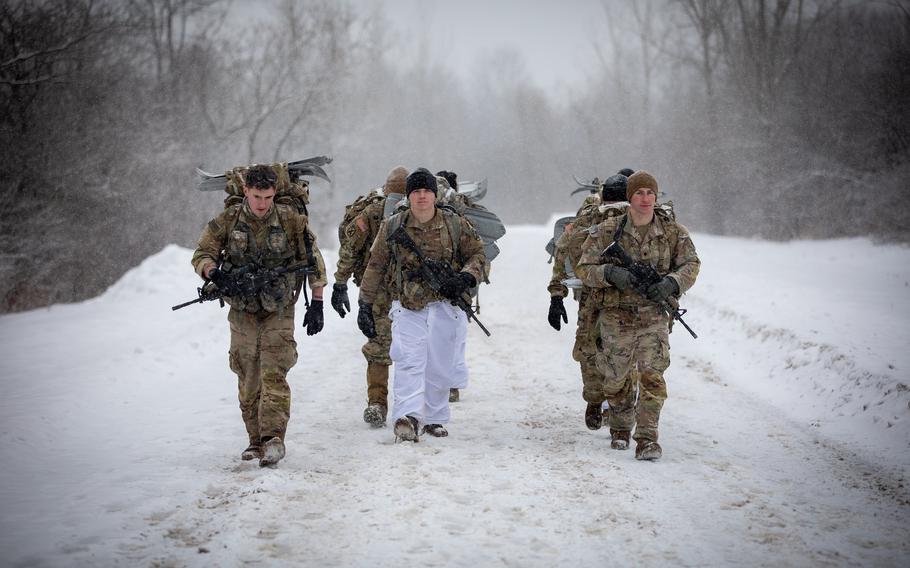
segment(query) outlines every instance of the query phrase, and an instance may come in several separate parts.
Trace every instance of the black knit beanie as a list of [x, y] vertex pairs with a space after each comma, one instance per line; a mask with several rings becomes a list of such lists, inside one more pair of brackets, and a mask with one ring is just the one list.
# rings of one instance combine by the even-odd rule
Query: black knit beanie
[[411, 192], [420, 189], [427, 189], [437, 194], [438, 190], [436, 178], [430, 171], [425, 168], [417, 168], [406, 178], [406, 196], [409, 196]]
[[602, 201], [607, 202], [617, 202], [626, 200], [627, 178], [624, 174], [614, 174], [605, 180], [602, 187]]

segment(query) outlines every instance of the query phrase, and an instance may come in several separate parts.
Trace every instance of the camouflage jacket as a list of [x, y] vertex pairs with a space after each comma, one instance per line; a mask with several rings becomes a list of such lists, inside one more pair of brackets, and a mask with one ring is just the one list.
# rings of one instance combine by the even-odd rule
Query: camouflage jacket
[[[413, 273], [418, 269], [419, 262], [415, 254], [387, 241], [387, 228], [391, 218], [383, 222], [371, 248], [369, 261], [360, 288], [360, 300], [373, 304], [380, 289], [384, 287], [389, 291], [392, 300], [399, 300], [404, 308], [419, 311], [431, 302], [445, 300], [431, 289], [429, 285]], [[437, 208], [434, 217], [424, 224], [408, 211], [396, 215], [404, 215], [405, 230], [421, 249], [427, 259], [447, 260], [456, 271], [463, 271], [471, 274], [477, 282], [482, 282], [482, 272], [485, 261], [482, 241], [468, 221], [452, 212]], [[460, 224], [461, 232], [456, 254], [445, 216], [452, 216]]]
[[[307, 239], [316, 273], [307, 276], [311, 289], [326, 286], [326, 272], [323, 258], [316, 244], [316, 237], [309, 228], [307, 217], [291, 206], [276, 204], [264, 218], [257, 218], [245, 202], [227, 208], [207, 224], [203, 231], [191, 261], [196, 272], [201, 276], [208, 265], [217, 265], [223, 260], [222, 269], [228, 272], [251, 264], [267, 268], [275, 268], [298, 263], [308, 263], [307, 252]], [[302, 280], [297, 274], [285, 274], [276, 285], [281, 297], [262, 294], [257, 298], [225, 298], [234, 307], [248, 313], [273, 312], [295, 303]]]
[[365, 269], [368, 264], [370, 256], [370, 249], [378, 233], [383, 219], [385, 200], [381, 200], [366, 206], [346, 229], [348, 238], [339, 246], [338, 260], [334, 277], [335, 282], [345, 282], [352, 276], [356, 285], [361, 285]]
[[[668, 276], [675, 280], [682, 295], [695, 283], [700, 267], [700, 261], [687, 229], [663, 214], [655, 213], [645, 235], [640, 237], [630, 221], [626, 223], [619, 240], [620, 244], [634, 260], [650, 264], [661, 276]], [[585, 288], [603, 289], [602, 303], [603, 307], [639, 307], [653, 304], [632, 289], [622, 292], [605, 281], [602, 270], [597, 268], [605, 263], [601, 258], [602, 251], [613, 242], [615, 232], [627, 214], [608, 218], [591, 228], [582, 246], [582, 254], [576, 270]]]
[[[556, 250], [554, 254], [554, 264], [548, 290], [552, 296], [567, 297], [568, 288], [561, 282], [574, 274], [575, 268], [581, 256], [581, 247], [585, 240], [589, 229], [608, 218], [625, 213], [629, 202], [616, 202], [602, 203], [600, 192], [586, 197], [576, 214], [574, 221], [565, 227], [565, 231], [556, 242]], [[579, 290], [573, 290], [573, 298], [578, 299]]]

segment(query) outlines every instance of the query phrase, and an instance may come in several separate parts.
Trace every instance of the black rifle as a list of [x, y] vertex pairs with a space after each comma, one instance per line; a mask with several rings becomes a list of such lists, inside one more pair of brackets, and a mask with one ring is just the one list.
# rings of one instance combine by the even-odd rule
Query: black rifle
[[[420, 263], [416, 274], [422, 278], [430, 287], [433, 291], [441, 295], [440, 289], [445, 281], [453, 277], [457, 272], [444, 260], [427, 259], [419, 247], [407, 233], [403, 222], [392, 234], [387, 237], [388, 241], [402, 246], [416, 255]], [[492, 336], [489, 331], [476, 316], [469, 302], [463, 297], [458, 297], [450, 300], [452, 304], [464, 311], [466, 315], [478, 325], [487, 336]]]
[[[637, 281], [634, 287], [638, 294], [647, 298], [647, 289], [652, 285], [660, 282], [662, 278], [653, 267], [646, 263], [634, 261], [622, 247], [616, 239], [600, 254], [603, 259], [614, 259], [624, 268], [633, 274]], [[696, 334], [686, 323], [682, 318], [688, 310], [675, 307], [667, 302], [656, 302], [669, 316], [683, 325], [693, 338], [697, 338]]]
[[306, 264], [295, 264], [284, 267], [268, 269], [254, 265], [248, 265], [237, 270], [227, 273], [230, 278], [230, 283], [223, 289], [219, 289], [213, 282], [206, 280], [202, 287], [197, 288], [198, 298], [172, 307], [172, 310], [177, 310], [190, 305], [207, 301], [219, 300], [223, 308], [224, 304], [224, 297], [236, 297], [253, 298], [272, 287], [279, 277], [289, 273], [304, 274], [314, 273], [315, 269]]

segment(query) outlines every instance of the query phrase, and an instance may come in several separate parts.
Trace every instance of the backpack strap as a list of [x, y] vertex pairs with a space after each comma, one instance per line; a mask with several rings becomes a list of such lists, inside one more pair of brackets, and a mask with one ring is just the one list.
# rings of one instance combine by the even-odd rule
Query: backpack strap
[[[406, 223], [409, 210], [405, 210], [394, 214], [389, 217], [386, 222], [386, 234], [387, 238], [392, 234], [401, 226]], [[396, 283], [398, 290], [402, 290], [403, 281], [402, 266], [400, 260], [399, 244], [391, 243], [391, 251], [393, 259], [393, 269], [395, 273]]]
[[440, 208], [445, 220], [446, 225], [453, 245], [453, 251], [452, 264], [456, 265], [459, 254], [459, 249], [461, 234], [462, 232], [461, 221], [458, 214], [447, 208]]

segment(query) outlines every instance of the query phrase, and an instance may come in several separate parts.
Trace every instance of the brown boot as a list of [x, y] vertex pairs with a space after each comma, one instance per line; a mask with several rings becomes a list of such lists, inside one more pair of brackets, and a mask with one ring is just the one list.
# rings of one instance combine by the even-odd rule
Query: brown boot
[[631, 432], [626, 430], [617, 430], [610, 428], [611, 438], [611, 448], [617, 450], [626, 450], [629, 446]]
[[387, 404], [388, 388], [389, 366], [368, 361], [367, 372], [368, 407], [364, 410], [363, 417], [364, 421], [375, 428], [385, 427]]
[[386, 422], [387, 410], [386, 406], [379, 404], [371, 403], [364, 411], [363, 416], [363, 420], [373, 428], [381, 428], [385, 426]]
[[603, 417], [601, 407], [601, 403], [594, 403], [588, 402], [585, 415], [585, 423], [589, 430], [599, 430], [603, 424]]
[[417, 442], [419, 441], [418, 430], [418, 423], [417, 419], [411, 416], [403, 416], [396, 420], [394, 427], [395, 441], [408, 441]]
[[637, 440], [637, 444], [635, 452], [635, 459], [640, 460], [654, 461], [660, 459], [662, 456], [662, 447], [656, 442], [648, 440]]

